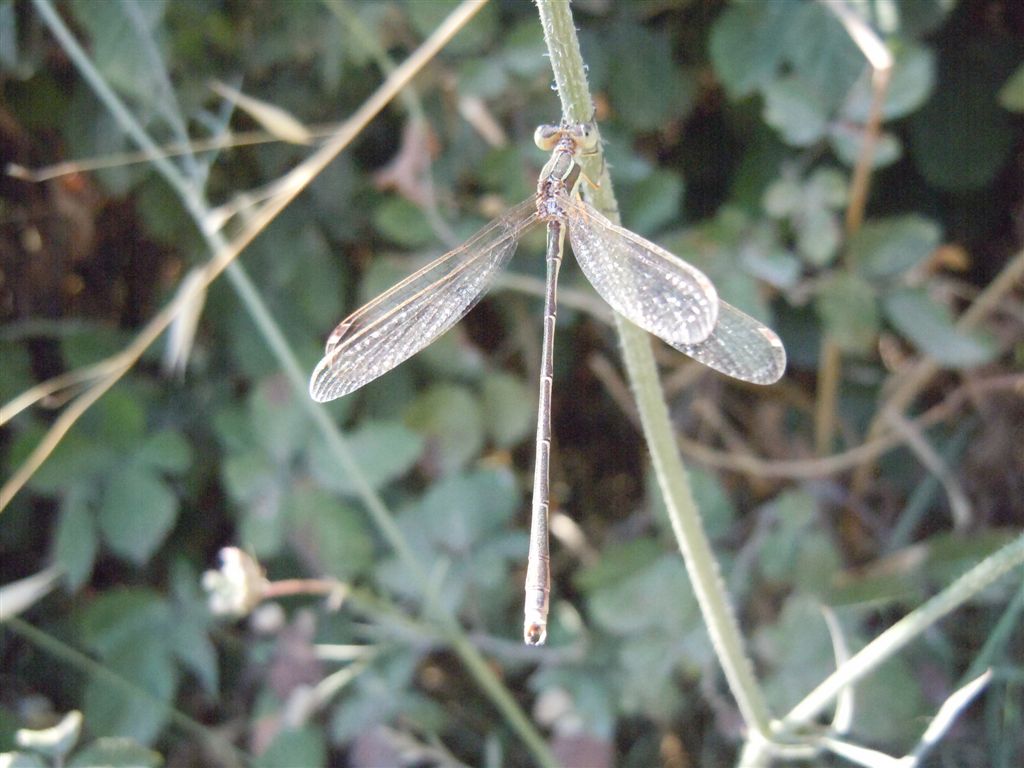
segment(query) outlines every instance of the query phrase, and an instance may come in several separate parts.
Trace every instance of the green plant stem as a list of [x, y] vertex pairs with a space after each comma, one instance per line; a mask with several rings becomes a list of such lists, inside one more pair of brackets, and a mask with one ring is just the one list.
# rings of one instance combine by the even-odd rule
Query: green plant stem
[[[676, 443], [647, 333], [619, 316], [615, 316], [627, 373], [635, 396], [644, 434], [676, 538], [719, 660], [748, 729], [764, 739], [769, 737], [770, 714], [754, 674], [709, 541], [705, 532]], [[565, 119], [572, 121], [588, 121], [593, 116], [592, 103], [575, 29], [567, 0], [536, 0]], [[617, 206], [606, 166], [600, 170], [597, 189], [587, 189], [588, 198], [617, 222]], [[600, 162], [593, 157], [587, 169], [588, 173]]]
[[[322, 435], [342, 470], [349, 474], [372, 519], [417, 584], [428, 585], [425, 572], [386, 506], [367, 480], [343, 436], [326, 411], [308, 398], [306, 374], [242, 265], [234, 261], [225, 269], [230, 281], [298, 396], [298, 400]], [[128, 135], [145, 151], [151, 154], [154, 166], [177, 193], [199, 229], [213, 254], [222, 254], [229, 246], [220, 233], [204, 225], [210, 220], [208, 207], [198, 192], [176, 167], [160, 154], [157, 146], [109, 86], [48, 0], [34, 0], [35, 7], [87, 82]], [[553, 766], [557, 764], [545, 741], [470, 641], [454, 617], [427, 595], [429, 612], [473, 678], [528, 748], [539, 765]], [[469, 0], [457, 8], [449, 18], [460, 15], [466, 20], [484, 4], [478, 0]], [[459, 28], [442, 30], [443, 24], [427, 43], [439, 48]], [[327, 163], [332, 150], [330, 141], [321, 151]], [[380, 100], [378, 112], [388, 101]]]
[[845, 689], [864, 677], [949, 613], [963, 605], [982, 590], [1013, 569], [1024, 564], [1024, 534], [988, 557], [961, 576], [949, 586], [883, 632], [821, 683], [784, 717], [780, 724], [783, 729], [799, 727], [818, 715]]

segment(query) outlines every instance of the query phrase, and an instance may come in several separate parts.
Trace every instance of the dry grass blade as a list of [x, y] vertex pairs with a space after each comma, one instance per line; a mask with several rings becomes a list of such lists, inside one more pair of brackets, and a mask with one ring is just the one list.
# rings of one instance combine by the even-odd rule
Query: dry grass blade
[[[826, 0], [826, 5], [840, 21], [847, 33], [860, 49], [872, 70], [871, 88], [872, 98], [867, 122], [864, 127], [864, 137], [854, 168], [845, 220], [847, 239], [859, 230], [863, 221], [875, 153], [880, 136], [882, 112], [892, 72], [893, 56], [876, 32], [842, 0]], [[817, 454], [822, 457], [830, 450], [835, 428], [835, 420], [842, 362], [840, 348], [827, 334], [823, 338], [820, 355], [817, 405], [815, 413], [815, 445]], [[851, 269], [850, 256], [847, 252], [846, 267]]]
[[270, 134], [285, 142], [303, 145], [311, 145], [313, 138], [311, 131], [295, 117], [279, 106], [249, 96], [219, 81], [212, 81], [209, 88], [225, 99], [233, 103], [263, 127]]

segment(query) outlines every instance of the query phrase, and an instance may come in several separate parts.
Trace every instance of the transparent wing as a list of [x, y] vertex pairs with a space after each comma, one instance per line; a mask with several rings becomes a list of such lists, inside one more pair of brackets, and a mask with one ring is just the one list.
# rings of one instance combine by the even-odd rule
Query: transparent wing
[[786, 365], [786, 354], [782, 342], [774, 332], [755, 319], [725, 302], [720, 301], [717, 323], [711, 333], [704, 341], [694, 344], [680, 344], [669, 342], [672, 346], [707, 366], [734, 378], [758, 384], [772, 384], [783, 375]]
[[327, 340], [325, 354], [314, 370], [310, 382], [310, 395], [316, 401], [325, 402], [348, 394], [393, 368], [432, 342], [462, 318], [480, 299], [496, 275], [511, 257], [521, 236], [537, 219], [535, 200], [531, 197], [489, 224], [464, 244], [442, 256], [366, 304], [340, 323]]
[[565, 197], [560, 200], [566, 213], [570, 239], [576, 259], [585, 275], [600, 295], [614, 310], [642, 328], [674, 345], [699, 343], [711, 334], [719, 314], [719, 300], [714, 286], [702, 272], [665, 250], [630, 231], [616, 225], [584, 201]]

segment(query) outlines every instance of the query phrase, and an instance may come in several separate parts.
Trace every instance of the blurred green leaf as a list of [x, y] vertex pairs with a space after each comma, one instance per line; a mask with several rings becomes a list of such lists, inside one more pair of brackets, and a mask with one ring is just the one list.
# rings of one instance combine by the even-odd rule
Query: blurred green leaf
[[606, 548], [601, 559], [576, 572], [574, 580], [575, 586], [582, 591], [588, 592], [600, 589], [618, 583], [660, 557], [664, 552], [663, 546], [650, 537], [621, 542]]
[[762, 514], [772, 514], [773, 524], [769, 532], [761, 542], [760, 567], [765, 578], [772, 581], [790, 582], [794, 566], [804, 539], [809, 533], [816, 511], [816, 504], [812, 496], [802, 491], [796, 490], [783, 493], [769, 504]]
[[[430, 488], [420, 501], [403, 510], [399, 516], [399, 525], [421, 561], [431, 563], [431, 590], [445, 606], [454, 611], [461, 609], [468, 595], [487, 603], [490, 591], [504, 592], [508, 583], [508, 560], [525, 558], [526, 548], [525, 537], [507, 530], [508, 520], [519, 504], [519, 495], [512, 476], [507, 470], [484, 470], [446, 478]], [[378, 577], [389, 589], [414, 599], [423, 599], [423, 585], [412, 582], [407, 571], [397, 560], [391, 559], [377, 570]]]
[[146, 425], [145, 403], [136, 392], [121, 388], [109, 393], [83, 418], [93, 431], [93, 436], [110, 448], [120, 451], [134, 451], [145, 433]]
[[465, 326], [457, 325], [453, 329], [446, 333], [429, 345], [416, 356], [417, 363], [422, 365], [438, 378], [454, 378], [476, 379], [485, 371], [485, 361], [480, 349], [468, 337]]
[[[621, 120], [636, 130], [657, 130], [668, 120], [684, 118], [692, 107], [696, 92], [696, 77], [691, 73], [680, 70], [673, 61], [670, 39], [666, 31], [657, 30], [630, 25], [616, 25], [604, 42], [616, 64], [610, 71], [609, 93], [613, 107]], [[657, 88], [651, 87], [651, 83], [671, 83], [669, 88]]]
[[169, 642], [170, 649], [180, 665], [193, 673], [209, 695], [217, 695], [219, 684], [219, 670], [217, 652], [209, 636], [214, 619], [209, 610], [206, 593], [200, 590], [200, 577], [192, 565], [183, 559], [177, 559], [173, 565], [171, 578], [174, 597]]
[[930, 100], [909, 119], [911, 155], [928, 183], [942, 190], [964, 192], [980, 189], [990, 182], [1010, 156], [1015, 139], [1011, 116], [997, 104], [993, 88], [997, 86], [995, 78], [1005, 77], [1012, 54], [1002, 44], [974, 39], [964, 46], [955, 48], [941, 64], [937, 87]]
[[620, 651], [617, 666], [622, 668], [624, 681], [619, 703], [620, 710], [626, 715], [641, 715], [661, 720], [669, 720], [677, 715], [683, 704], [683, 693], [677, 679], [677, 669], [682, 659], [682, 649], [676, 639], [661, 633], [655, 634], [641, 634], [624, 644]]
[[731, 527], [735, 518], [735, 510], [717, 475], [696, 467], [690, 467], [688, 471], [695, 501], [697, 502], [706, 532], [712, 539], [725, 535]]
[[[284, 487], [289, 478], [287, 466], [272, 463], [271, 456], [257, 446], [245, 448], [239, 445], [221, 463], [221, 479], [230, 498], [234, 501], [241, 518], [241, 527], [238, 535], [243, 546], [258, 556], [266, 557], [277, 553], [284, 542], [285, 524], [281, 506]], [[232, 419], [221, 419], [218, 424], [219, 431], [231, 441], [250, 433], [247, 421]]]
[[309, 440], [309, 418], [297, 400], [298, 394], [283, 375], [275, 375], [262, 380], [250, 395], [248, 401], [249, 429], [257, 441], [277, 463], [286, 463]]
[[145, 440], [135, 455], [136, 460], [140, 465], [171, 474], [179, 474], [185, 471], [191, 465], [192, 451], [190, 444], [180, 433], [165, 430], [154, 434]]
[[805, 82], [794, 76], [788, 76], [773, 80], [763, 88], [764, 100], [763, 118], [767, 124], [775, 128], [786, 143], [799, 147], [809, 146], [824, 137], [827, 126], [827, 114], [820, 99]]
[[797, 240], [796, 245], [797, 251], [805, 261], [816, 267], [822, 267], [831, 263], [837, 254], [841, 238], [841, 229], [836, 215], [825, 208], [815, 205], [807, 207], [793, 223], [796, 230]]
[[673, 172], [655, 170], [638, 183], [631, 185], [628, 196], [623, 198], [622, 219], [626, 226], [638, 232], [653, 233], [679, 219], [684, 187], [682, 179]]
[[366, 228], [364, 202], [354, 200], [357, 193], [364, 190], [360, 185], [361, 178], [350, 155], [343, 153], [331, 162], [309, 185], [308, 192], [317, 214], [317, 221], [327, 235], [337, 242], [350, 243], [361, 239]]
[[50, 768], [51, 764], [38, 755], [21, 752], [5, 752], [0, 754], [0, 758], [10, 761], [5, 764], [5, 768]]
[[893, 277], [909, 270], [929, 257], [940, 244], [941, 230], [935, 222], [920, 215], [912, 214], [868, 221], [851, 239], [848, 246], [851, 258], [859, 271], [868, 278], [877, 279]]
[[[333, 251], [321, 227], [309, 220], [301, 229], [298, 239], [291, 244], [291, 250], [302, 255], [302, 273], [289, 275], [287, 293], [293, 307], [301, 312], [302, 318], [325, 328], [339, 320], [339, 308], [340, 298], [345, 295], [344, 264]], [[323, 340], [317, 339], [318, 344]]]
[[104, 677], [92, 677], [86, 685], [83, 696], [83, 712], [90, 731], [130, 738], [145, 744], [154, 740], [166, 723], [178, 681], [178, 674], [165, 646], [151, 638], [138, 637], [109, 650], [104, 656], [104, 663], [116, 671], [119, 676], [143, 691], [145, 695], [129, 694], [119, 687], [115, 688]]
[[373, 559], [373, 542], [364, 516], [351, 508], [340, 504], [328, 493], [317, 489], [301, 487], [294, 490], [284, 501], [292, 532], [290, 541], [317, 574], [333, 576], [343, 580], [349, 580], [368, 569]]
[[923, 352], [942, 364], [953, 368], [967, 368], [983, 364], [994, 358], [998, 350], [991, 340], [979, 334], [962, 333], [955, 328], [950, 314], [947, 308], [933, 299], [926, 291], [915, 289], [901, 289], [888, 294], [883, 301], [886, 314], [893, 326], [910, 340]]
[[327, 748], [322, 730], [317, 727], [308, 726], [295, 729], [282, 729], [266, 749], [254, 759], [253, 765], [259, 768], [281, 768], [285, 766], [318, 766], [327, 764]]
[[[134, 149], [122, 127], [100, 104], [87, 88], [77, 88], [67, 106], [65, 138], [70, 156], [79, 157], [113, 155]], [[126, 195], [141, 178], [149, 174], [148, 168], [142, 164], [116, 166], [99, 169], [94, 175], [106, 191], [115, 196]], [[96, 355], [83, 361], [82, 356], [76, 355], [72, 363], [69, 356], [69, 367], [78, 367], [106, 355]], [[108, 336], [116, 332], [111, 328]], [[105, 354], [113, 354], [112, 349]]]
[[998, 93], [998, 99], [1000, 106], [1009, 111], [1019, 113], [1024, 112], [1024, 64], [1021, 64], [1011, 77], [1003, 84]]
[[242, 516], [236, 534], [238, 541], [255, 556], [265, 558], [279, 554], [285, 543], [286, 521], [283, 511], [283, 489], [276, 485], [271, 487], [266, 495], [255, 498], [242, 510]]
[[[735, 510], [716, 475], [693, 466], [686, 468], [694, 498], [697, 504], [705, 531], [712, 540], [723, 535], [730, 529], [735, 517]], [[671, 526], [662, 495], [653, 472], [649, 472], [646, 477], [646, 495], [650, 506], [660, 528], [667, 537], [673, 537]]]
[[803, 203], [803, 191], [797, 179], [789, 175], [783, 175], [772, 182], [767, 188], [763, 197], [762, 203], [766, 213], [774, 218], [779, 219], [787, 218], [800, 210]]
[[438, 730], [449, 720], [437, 703], [415, 691], [412, 680], [420, 659], [419, 655], [399, 650], [384, 657], [357, 677], [347, 698], [334, 709], [329, 727], [332, 740], [347, 742], [372, 731], [375, 726], [391, 723], [398, 717], [432, 731]]
[[507, 448], [513, 447], [523, 440], [530, 432], [535, 414], [536, 405], [534, 396], [528, 387], [518, 378], [502, 372], [486, 374], [482, 384], [482, 406], [485, 429], [489, 437], [498, 447]]
[[418, 248], [435, 242], [436, 238], [422, 210], [410, 201], [397, 197], [387, 197], [374, 211], [374, 226], [382, 235], [395, 243], [408, 248]]
[[83, 489], [77, 487], [70, 489], [62, 500], [56, 533], [53, 542], [53, 560], [63, 568], [66, 582], [69, 589], [76, 591], [85, 583], [91, 574], [99, 545], [94, 514], [89, 507], [89, 496]]
[[504, 42], [502, 57], [508, 70], [521, 77], [528, 78], [543, 75], [549, 75], [550, 70], [545, 59], [547, 51], [544, 41], [541, 27], [533, 18], [516, 24], [508, 33], [503, 35]]
[[247, 503], [267, 493], [270, 487], [280, 482], [277, 470], [270, 462], [270, 458], [262, 451], [258, 450], [232, 453], [225, 460], [222, 466], [222, 480], [231, 498], [242, 503]]
[[123, 689], [114, 687], [103, 677], [92, 677], [85, 690], [83, 711], [89, 730], [133, 738], [145, 744], [153, 739], [162, 727], [167, 714], [167, 707], [177, 686], [178, 675], [171, 660], [166, 640], [170, 637], [171, 615], [167, 603], [154, 592], [141, 589], [123, 589], [102, 595], [85, 608], [79, 622], [82, 641], [102, 658], [104, 664], [117, 671], [118, 675], [147, 692], [147, 697], [127, 695]]
[[890, 658], [873, 673], [858, 683], [855, 694], [856, 719], [858, 732], [876, 734], [880, 740], [895, 742], [905, 739], [907, 735], [907, 723], [923, 723], [934, 717], [936, 703], [925, 696], [919, 681], [920, 670], [912, 663], [912, 659], [899, 655]]
[[175, 524], [178, 512], [178, 499], [162, 480], [143, 467], [129, 463], [104, 489], [99, 508], [98, 526], [105, 542], [113, 552], [138, 564], [144, 564], [162, 543]]
[[[445, 47], [445, 54], [450, 55], [463, 55], [483, 52], [495, 35], [500, 33], [499, 19], [496, 8], [486, 5], [474, 16]], [[435, 32], [438, 27], [458, 6], [458, 0], [432, 0], [428, 2], [419, 2], [404, 4], [400, 7], [409, 17], [414, 29], [424, 38]]]
[[460, 92], [483, 99], [497, 99], [505, 92], [509, 85], [503, 62], [495, 58], [486, 58], [469, 60], [463, 63], [459, 70], [459, 88]]
[[[924, 37], [938, 28], [957, 7], [946, 0], [916, 0], [916, 2], [903, 4], [900, 9], [900, 27], [903, 34], [915, 38]], [[959, 41], [952, 43], [956, 45]]]
[[4, 360], [4, 365], [0, 366], [0, 401], [5, 403], [31, 386], [34, 382], [31, 372], [29, 355], [27, 349], [13, 343], [0, 339], [0, 359]]
[[194, 252], [203, 248], [201, 237], [193, 221], [180, 203], [173, 190], [158, 177], [154, 175], [143, 179], [134, 192], [138, 210], [145, 223], [147, 233], [163, 244]]
[[523, 173], [523, 169], [533, 159], [525, 155], [519, 146], [512, 144], [504, 147], [491, 148], [483, 157], [478, 168], [480, 178], [486, 189], [500, 194], [511, 204], [524, 199], [535, 192], [535, 184]]
[[401, 514], [401, 518], [411, 540], [439, 547], [449, 552], [467, 554], [485, 538], [497, 531], [503, 530], [519, 502], [519, 495], [511, 474], [506, 470], [482, 470], [467, 474], [453, 476], [431, 487], [414, 508]]
[[96, 768], [100, 765], [104, 768], [159, 768], [164, 765], [164, 759], [159, 753], [145, 747], [130, 739], [106, 737], [98, 739], [73, 755], [67, 764], [68, 768]]
[[[408, 472], [422, 454], [425, 438], [399, 423], [393, 422], [370, 421], [364, 423], [355, 431], [346, 435], [346, 441], [359, 466], [363, 478], [373, 489], [379, 489]], [[324, 441], [315, 441], [310, 448], [310, 470], [319, 485], [349, 496], [358, 496], [358, 487], [354, 479], [346, 475], [338, 465], [333, 453]]]
[[927, 100], [935, 86], [936, 66], [934, 53], [930, 49], [914, 44], [899, 47], [896, 51], [894, 65], [883, 108], [883, 117], [888, 120], [899, 119], [915, 111]]
[[[845, 123], [834, 123], [829, 127], [828, 138], [831, 146], [839, 160], [849, 167], [853, 167], [861, 158], [866, 132], [861, 128]], [[878, 169], [889, 166], [901, 159], [903, 152], [902, 144], [895, 134], [882, 130], [874, 147], [871, 168]]]
[[447, 474], [465, 465], [479, 454], [483, 446], [483, 421], [479, 403], [468, 390], [462, 387], [446, 385], [432, 387], [408, 406], [404, 414], [405, 423], [426, 438], [428, 455], [426, 461], [442, 474]]
[[83, 0], [75, 0], [71, 5], [76, 21], [87, 30], [91, 38], [91, 52], [94, 63], [105, 78], [117, 89], [142, 105], [142, 114], [164, 116], [176, 113], [175, 101], [168, 74], [162, 63], [163, 51], [157, 48], [156, 32], [165, 12], [166, 3], [162, 0], [148, 0], [144, 3], [133, 0], [117, 3], [94, 3]]
[[834, 274], [820, 285], [815, 301], [815, 309], [824, 326], [826, 333], [845, 351], [857, 354], [867, 353], [873, 346], [879, 329], [878, 310], [875, 291], [864, 279], [856, 275], [843, 272]]
[[162, 637], [170, 618], [168, 605], [155, 591], [139, 588], [123, 588], [103, 593], [86, 606], [79, 620], [82, 641], [92, 650], [105, 658], [121, 645], [128, 645], [142, 637]]
[[[884, 120], [895, 120], [910, 114], [924, 104], [935, 86], [936, 70], [935, 56], [931, 50], [916, 44], [895, 46], [894, 65], [886, 93], [886, 97], [882, 112]], [[863, 73], [848, 96], [843, 108], [843, 117], [860, 125], [867, 124], [873, 97], [870, 69]]]
[[822, 115], [829, 116], [840, 105], [867, 64], [863, 55], [832, 11], [821, 3], [800, 3], [791, 22], [786, 29], [783, 44], [786, 58], [791, 65], [794, 75], [814, 97]]
[[848, 178], [846, 174], [836, 168], [825, 166], [816, 169], [808, 176], [805, 193], [821, 206], [833, 210], [841, 210], [848, 201]]
[[23, 77], [28, 77], [32, 69], [28, 61], [22, 62], [22, 58], [18, 43], [18, 21], [13, 0], [6, 0], [0, 4], [0, 68], [14, 75], [18, 74], [19, 69], [25, 68], [21, 73]]
[[755, 246], [742, 250], [742, 266], [750, 275], [762, 281], [778, 288], [789, 288], [795, 286], [800, 277], [802, 267], [799, 259], [791, 252], [781, 249], [764, 252]]
[[[793, 490], [782, 494], [759, 510], [760, 515], [769, 517], [755, 565], [761, 572], [762, 580], [751, 580], [750, 587], [756, 593], [759, 581], [767, 582], [764, 586], [773, 591], [789, 588], [802, 595], [814, 595], [816, 600], [825, 601], [837, 572], [842, 568], [843, 562], [830, 534], [816, 517], [816, 503], [813, 497], [801, 490]], [[745, 572], [741, 571], [733, 576], [743, 578]], [[747, 586], [745, 578], [741, 583]]]
[[817, 601], [810, 597], [794, 595], [785, 600], [780, 615], [774, 624], [765, 624], [755, 633], [752, 644], [754, 651], [768, 671], [765, 677], [765, 690], [773, 711], [785, 711], [797, 703], [826, 676], [835, 669], [836, 663], [828, 630]]
[[218, 439], [227, 453], [246, 451], [252, 448], [253, 437], [248, 421], [248, 415], [242, 407], [237, 402], [220, 409], [213, 417], [212, 425]]
[[614, 733], [618, 707], [618, 695], [608, 678], [601, 671], [601, 663], [595, 653], [579, 666], [559, 665], [547, 665], [540, 669], [530, 678], [530, 686], [542, 696], [545, 691], [566, 692], [572, 701], [573, 716], [579, 718], [585, 728], [594, 733], [610, 736]]
[[709, 45], [710, 56], [716, 73], [732, 99], [740, 99], [749, 95], [772, 80], [785, 52], [787, 32], [800, 8], [796, 2], [762, 2], [757, 3], [736, 3], [729, 5], [716, 20], [712, 28]]
[[[62, 335], [60, 339], [61, 351], [66, 366], [69, 370], [93, 364], [102, 359], [120, 351], [128, 341], [128, 335], [122, 330], [104, 325], [91, 323], [74, 326], [71, 331]], [[108, 398], [133, 399], [124, 395], [123, 384], [110, 392], [107, 397], [97, 403], [97, 408], [102, 409]]]
[[649, 561], [638, 571], [607, 583], [601, 588], [591, 590], [588, 595], [588, 607], [595, 623], [611, 634], [622, 636], [639, 636], [656, 629], [677, 635], [698, 624], [696, 601], [680, 556], [676, 554], [663, 554], [653, 561]]

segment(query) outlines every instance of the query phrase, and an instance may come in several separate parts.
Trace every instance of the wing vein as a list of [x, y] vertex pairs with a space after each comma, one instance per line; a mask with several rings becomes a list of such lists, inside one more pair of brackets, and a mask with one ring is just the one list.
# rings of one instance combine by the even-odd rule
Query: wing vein
[[325, 402], [349, 393], [390, 370], [429, 344], [462, 318], [479, 300], [493, 281], [494, 277], [511, 257], [522, 234], [537, 222], [535, 201], [531, 197], [486, 226], [466, 242], [422, 268], [354, 312], [337, 326], [328, 339], [324, 356], [314, 370], [310, 383], [310, 393], [314, 400]]

